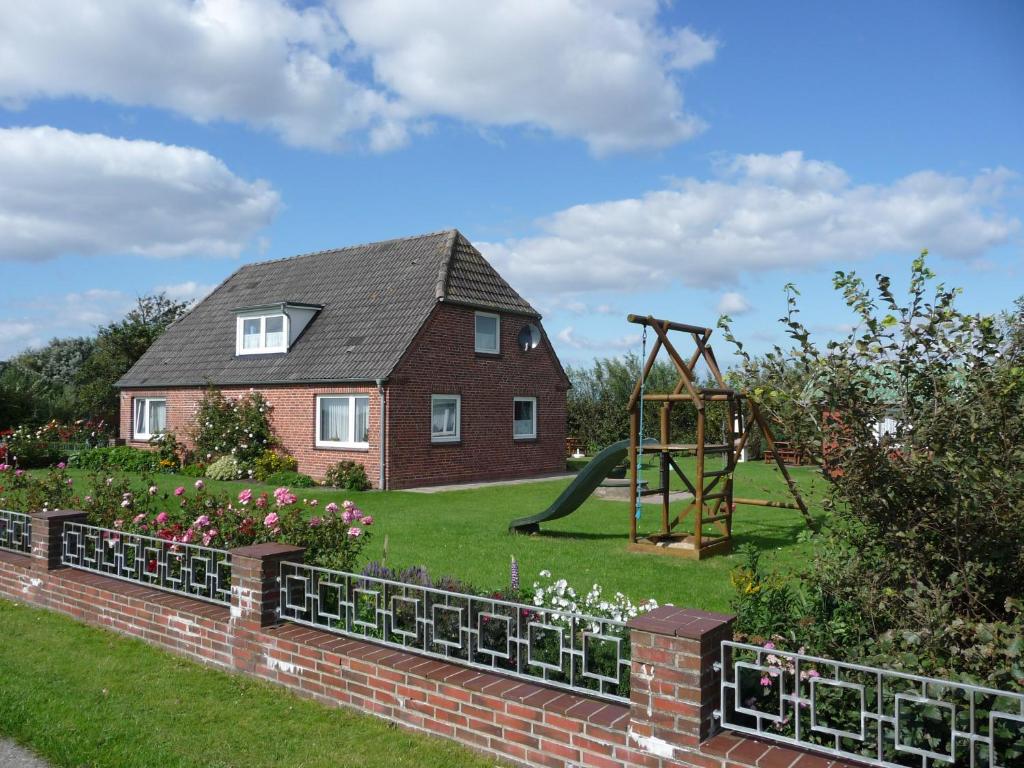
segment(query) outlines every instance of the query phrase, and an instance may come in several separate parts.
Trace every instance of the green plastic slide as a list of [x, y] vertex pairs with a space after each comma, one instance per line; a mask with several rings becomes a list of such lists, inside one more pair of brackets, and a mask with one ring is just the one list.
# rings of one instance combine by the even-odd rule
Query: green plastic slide
[[[629, 449], [629, 440], [622, 440], [608, 446], [600, 452], [582, 469], [551, 506], [541, 513], [513, 520], [509, 525], [509, 531], [515, 533], [534, 533], [538, 531], [540, 523], [555, 520], [569, 515], [578, 508], [625, 457]], [[644, 443], [657, 443], [653, 438], [647, 438]]]

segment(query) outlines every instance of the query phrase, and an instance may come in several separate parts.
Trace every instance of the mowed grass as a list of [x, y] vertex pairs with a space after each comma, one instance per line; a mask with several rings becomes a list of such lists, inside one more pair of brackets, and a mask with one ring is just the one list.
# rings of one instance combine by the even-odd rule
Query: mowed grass
[[0, 600], [0, 669], [0, 736], [16, 740], [61, 768], [229, 768], [259, 768], [424, 767], [461, 766], [480, 768], [497, 764], [445, 740], [407, 733], [379, 719], [309, 702], [268, 684], [206, 668], [152, 648], [143, 643], [80, 624], [57, 615]]
[[[678, 605], [727, 612], [733, 594], [728, 575], [741, 561], [736, 553], [699, 562], [670, 556], [629, 553], [626, 547], [631, 510], [627, 502], [590, 498], [573, 515], [542, 526], [540, 535], [524, 536], [507, 533], [509, 520], [546, 509], [570, 481], [564, 479], [523, 484], [439, 492], [429, 494], [398, 491], [356, 493], [320, 488], [294, 489], [300, 498], [318, 498], [322, 504], [350, 498], [375, 518], [372, 541], [365, 551], [365, 559], [381, 559], [386, 539], [390, 566], [425, 565], [433, 576], [452, 575], [484, 590], [507, 586], [511, 555], [519, 560], [523, 583], [527, 585], [544, 569], [585, 591], [596, 582], [609, 591], [621, 591], [635, 600], [653, 599]], [[752, 544], [762, 550], [764, 564], [792, 570], [805, 564], [810, 546], [796, 541], [805, 524], [798, 511], [740, 506], [734, 518], [734, 545]], [[736, 476], [736, 496], [790, 500], [785, 484], [776, 467], [754, 462], [739, 465]], [[825, 483], [816, 469], [793, 468], [792, 473], [814, 514], [820, 516]], [[235, 495], [244, 487], [272, 491], [272, 487], [249, 483], [204, 481], [209, 488]], [[157, 475], [154, 482], [168, 493], [179, 485], [191, 488], [196, 479], [177, 475]], [[639, 530], [653, 532], [660, 524], [660, 506], [645, 504]], [[659, 482], [653, 467], [644, 472], [653, 487]], [[84, 485], [87, 473], [73, 471], [77, 486]]]

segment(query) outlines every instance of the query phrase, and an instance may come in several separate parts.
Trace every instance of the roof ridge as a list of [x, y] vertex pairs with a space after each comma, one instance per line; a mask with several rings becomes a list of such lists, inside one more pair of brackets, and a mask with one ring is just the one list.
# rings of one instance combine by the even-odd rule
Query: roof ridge
[[438, 301], [444, 301], [446, 297], [450, 269], [454, 256], [456, 245], [461, 234], [457, 229], [449, 230], [447, 239], [442, 249], [443, 255], [442, 259], [439, 265], [437, 279], [435, 285], [435, 299]]
[[277, 263], [313, 256], [343, 252], [373, 246], [428, 238], [446, 234], [454, 238], [458, 233], [458, 229], [450, 228], [420, 234], [363, 243], [335, 248], [331, 248], [291, 255], [242, 265], [236, 272], [251, 267]]

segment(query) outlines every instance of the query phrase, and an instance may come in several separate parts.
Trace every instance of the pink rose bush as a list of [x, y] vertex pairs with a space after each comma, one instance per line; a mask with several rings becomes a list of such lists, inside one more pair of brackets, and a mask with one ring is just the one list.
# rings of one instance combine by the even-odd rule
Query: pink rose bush
[[320, 506], [315, 499], [299, 499], [287, 486], [257, 494], [247, 487], [235, 495], [214, 493], [201, 482], [188, 489], [180, 485], [168, 494], [149, 481], [136, 488], [126, 476], [96, 476], [86, 483], [92, 493], [78, 496], [68, 482], [67, 469], [53, 468], [48, 475], [32, 476], [17, 472], [12, 465], [0, 469], [0, 508], [29, 512], [36, 509], [82, 509], [91, 525], [163, 539], [169, 546], [189, 544], [225, 549], [267, 542], [289, 543], [306, 548], [305, 562], [334, 569], [352, 571], [369, 540], [374, 518], [361, 510], [351, 501]]

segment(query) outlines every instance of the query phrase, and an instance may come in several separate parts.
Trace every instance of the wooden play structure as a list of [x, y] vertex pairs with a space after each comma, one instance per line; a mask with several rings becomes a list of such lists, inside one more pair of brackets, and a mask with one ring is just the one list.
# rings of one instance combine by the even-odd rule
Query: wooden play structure
[[[630, 426], [629, 462], [631, 477], [631, 509], [629, 546], [632, 551], [664, 553], [699, 559], [731, 551], [732, 519], [736, 504], [798, 509], [812, 528], [815, 524], [784, 462], [784, 451], [779, 450], [768, 423], [754, 401], [726, 385], [709, 342], [713, 330], [647, 316], [629, 315], [627, 321], [643, 326], [644, 350], [649, 328], [656, 337], [629, 400]], [[734, 497], [734, 472], [754, 427], [759, 427], [767, 448], [785, 479], [794, 502]], [[660, 351], [664, 350], [678, 373], [678, 380], [671, 392], [649, 392], [646, 383]], [[673, 442], [671, 413], [673, 408], [684, 405], [696, 408], [696, 436], [693, 443]], [[660, 531], [638, 538], [638, 521], [641, 515], [642, 496], [661, 495]], [[656, 488], [644, 490], [639, 475], [643, 455], [658, 454], [660, 482]], [[642, 404], [646, 402], [661, 403], [657, 443], [645, 439]], [[691, 495], [673, 518], [670, 479], [673, 470]], [[670, 336], [674, 332], [676, 339], [690, 337], [696, 349], [684, 360]], [[695, 369], [702, 361], [716, 386], [702, 387], [695, 376]], [[677, 457], [695, 456], [695, 468], [691, 477], [682, 469]], [[708, 415], [708, 405], [721, 402], [719, 414]], [[708, 457], [717, 457], [721, 466], [708, 469]], [[718, 436], [720, 442], [708, 442], [709, 435]]]

